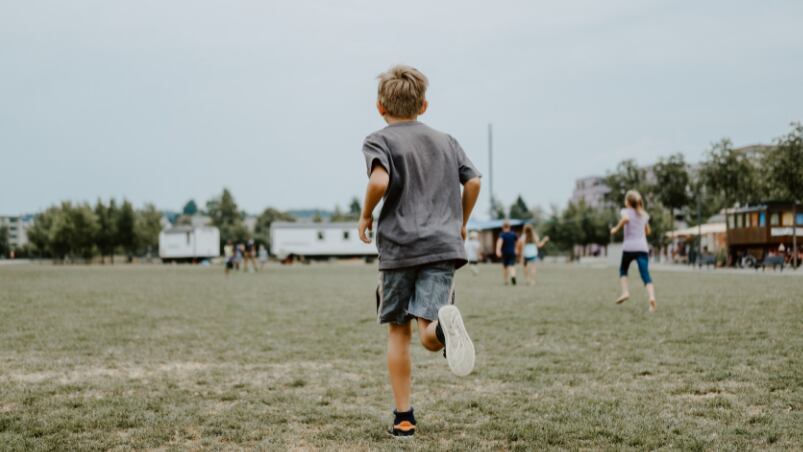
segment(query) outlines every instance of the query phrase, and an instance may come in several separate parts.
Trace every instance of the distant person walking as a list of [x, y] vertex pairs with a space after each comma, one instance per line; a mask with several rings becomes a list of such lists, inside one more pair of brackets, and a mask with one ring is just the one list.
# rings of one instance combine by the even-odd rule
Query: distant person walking
[[234, 267], [235, 263], [234, 259], [235, 253], [234, 247], [231, 240], [228, 240], [224, 246], [223, 249], [224, 262], [225, 272], [226, 276]]
[[479, 240], [477, 231], [472, 231], [469, 235], [469, 237], [465, 244], [469, 268], [474, 275], [478, 275], [478, 263], [481, 258], [481, 244]]
[[239, 271], [243, 262], [243, 258], [245, 250], [243, 243], [239, 243], [235, 245], [234, 254], [234, 268]]
[[646, 238], [651, 232], [649, 224], [649, 216], [644, 209], [642, 196], [636, 190], [631, 190], [626, 193], [625, 202], [625, 208], [621, 210], [621, 218], [617, 225], [611, 229], [611, 234], [614, 235], [624, 228], [623, 252], [619, 272], [622, 293], [615, 303], [620, 304], [627, 300], [630, 296], [627, 276], [631, 262], [636, 260], [641, 278], [647, 290], [650, 309], [650, 312], [655, 312], [657, 308], [654, 285], [649, 272], [649, 248]]
[[516, 267], [517, 257], [516, 253], [518, 240], [517, 234], [511, 230], [511, 224], [507, 220], [503, 223], [502, 232], [497, 239], [496, 248], [496, 254], [498, 258], [501, 258], [503, 267], [503, 278], [505, 286], [509, 283], [516, 286]]
[[522, 237], [519, 240], [517, 254], [522, 257], [525, 277], [528, 285], [535, 284], [536, 268], [536, 262], [539, 256], [539, 248], [541, 248], [550, 240], [549, 236], [545, 236], [543, 240], [540, 239], [534, 228], [530, 223], [524, 226]]
[[260, 245], [258, 247], [258, 257], [260, 266], [260, 270], [264, 269], [264, 267], [268, 260], [268, 254], [266, 246]]
[[[244, 271], [253, 272], [257, 270], [256, 265], [256, 245], [254, 239], [248, 239], [245, 245], [244, 258]], [[249, 268], [249, 262], [250, 264], [250, 271]]]

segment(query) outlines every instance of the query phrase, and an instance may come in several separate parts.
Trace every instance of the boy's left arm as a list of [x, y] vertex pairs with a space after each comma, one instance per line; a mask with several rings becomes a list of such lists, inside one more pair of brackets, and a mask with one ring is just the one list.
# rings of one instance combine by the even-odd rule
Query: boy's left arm
[[475, 177], [466, 181], [463, 186], [462, 202], [463, 218], [461, 233], [463, 240], [466, 240], [467, 234], [467, 223], [470, 217], [479, 195], [481, 186], [480, 177]]

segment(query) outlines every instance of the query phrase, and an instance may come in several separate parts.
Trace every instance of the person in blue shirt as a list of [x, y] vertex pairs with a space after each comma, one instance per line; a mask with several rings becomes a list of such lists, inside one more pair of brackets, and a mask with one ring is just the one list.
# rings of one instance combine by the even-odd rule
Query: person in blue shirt
[[511, 224], [507, 220], [503, 223], [502, 232], [497, 240], [496, 247], [496, 254], [498, 258], [501, 258], [503, 266], [503, 275], [505, 286], [509, 283], [516, 286], [516, 267], [517, 257], [516, 253], [518, 238], [517, 234], [511, 230]]

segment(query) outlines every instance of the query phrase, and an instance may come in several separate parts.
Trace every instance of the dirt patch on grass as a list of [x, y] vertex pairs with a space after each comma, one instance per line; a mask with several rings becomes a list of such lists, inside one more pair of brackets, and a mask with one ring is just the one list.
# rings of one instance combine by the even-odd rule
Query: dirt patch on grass
[[[292, 376], [301, 373], [318, 372], [332, 369], [334, 364], [317, 361], [306, 361], [260, 365], [241, 365], [234, 363], [174, 362], [152, 365], [124, 365], [112, 367], [91, 366], [79, 367], [66, 370], [53, 370], [23, 373], [24, 372], [13, 372], [6, 375], [9, 380], [28, 384], [53, 383], [63, 385], [85, 383], [95, 381], [113, 379], [136, 380], [168, 377], [172, 377], [180, 381], [203, 375], [209, 372], [222, 371], [229, 375], [236, 376], [238, 380], [246, 380], [253, 383], [262, 383]], [[360, 379], [357, 374], [339, 373], [339, 377], [354, 380]]]
[[0, 413], [9, 413], [15, 411], [17, 408], [17, 404], [15, 403], [0, 403]]

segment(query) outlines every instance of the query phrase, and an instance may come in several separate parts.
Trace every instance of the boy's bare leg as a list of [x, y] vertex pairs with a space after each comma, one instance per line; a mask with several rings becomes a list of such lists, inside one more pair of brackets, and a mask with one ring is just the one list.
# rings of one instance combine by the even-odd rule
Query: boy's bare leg
[[620, 277], [621, 295], [616, 301], [617, 304], [620, 304], [627, 300], [630, 296], [629, 291], [628, 278], [625, 276]]
[[436, 331], [437, 321], [431, 321], [426, 319], [418, 318], [417, 320], [418, 324], [420, 340], [423, 346], [430, 351], [440, 351], [444, 346], [437, 337]]
[[389, 324], [388, 338], [387, 361], [390, 381], [394, 397], [395, 405], [397, 412], [405, 412], [410, 409], [411, 377], [410, 343], [411, 339], [411, 326], [409, 322], [403, 325]]
[[504, 284], [508, 284], [508, 268], [507, 266], [503, 266], [503, 280]]

